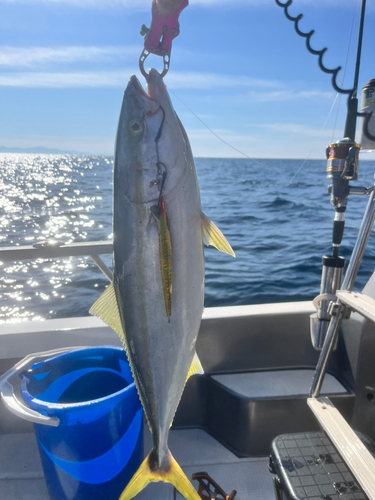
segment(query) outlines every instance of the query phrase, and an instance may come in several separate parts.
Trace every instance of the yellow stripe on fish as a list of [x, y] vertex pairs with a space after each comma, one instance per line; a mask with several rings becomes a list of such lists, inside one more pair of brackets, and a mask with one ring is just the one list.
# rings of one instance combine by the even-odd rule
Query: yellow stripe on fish
[[161, 275], [164, 298], [167, 317], [170, 318], [172, 305], [172, 251], [170, 235], [164, 201], [162, 196], [159, 203], [159, 255]]

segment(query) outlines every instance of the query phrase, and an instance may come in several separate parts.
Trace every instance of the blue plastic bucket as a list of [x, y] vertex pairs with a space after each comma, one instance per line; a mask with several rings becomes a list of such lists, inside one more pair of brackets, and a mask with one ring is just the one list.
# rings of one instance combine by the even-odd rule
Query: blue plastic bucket
[[122, 491], [140, 465], [143, 457], [143, 413], [126, 355], [123, 349], [108, 346], [81, 349], [57, 355], [35, 364], [28, 371], [21, 373], [21, 392], [25, 401], [30, 408], [45, 416], [58, 418], [61, 423], [56, 427], [34, 423], [38, 445], [49, 493], [53, 500], [118, 500]]

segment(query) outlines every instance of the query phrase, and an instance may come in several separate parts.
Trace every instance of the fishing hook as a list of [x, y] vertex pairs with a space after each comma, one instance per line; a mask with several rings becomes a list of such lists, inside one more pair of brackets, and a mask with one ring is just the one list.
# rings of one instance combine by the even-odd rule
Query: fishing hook
[[[158, 206], [160, 206], [161, 198], [162, 198], [162, 194], [165, 182], [167, 175], [167, 171], [164, 171], [162, 175], [163, 175], [161, 183], [159, 197], [158, 202]], [[166, 166], [163, 163], [164, 167]]]
[[[162, 190], [163, 190], [167, 174], [167, 168], [164, 163], [160, 161], [160, 157], [159, 152], [158, 143], [161, 137], [162, 132], [165, 119], [165, 111], [161, 105], [160, 108], [162, 110], [163, 116], [160, 126], [154, 141], [156, 150], [157, 160], [156, 164], [157, 168], [157, 173], [159, 176], [162, 175], [162, 180], [156, 180], [151, 182], [152, 186], [160, 184], [160, 189], [159, 202], [162, 195]], [[161, 168], [162, 166], [165, 172], [161, 172]]]

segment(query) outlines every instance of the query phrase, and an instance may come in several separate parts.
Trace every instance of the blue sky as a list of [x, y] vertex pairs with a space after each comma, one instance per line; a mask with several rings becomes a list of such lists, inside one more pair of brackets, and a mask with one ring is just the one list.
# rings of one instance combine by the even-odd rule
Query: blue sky
[[[190, 5], [180, 15], [181, 34], [173, 43], [171, 67], [165, 81], [168, 87], [211, 128], [226, 141], [250, 157], [263, 158], [323, 158], [326, 146], [333, 140], [342, 138], [346, 108], [346, 97], [338, 99], [330, 84], [330, 77], [319, 70], [316, 57], [307, 52], [304, 40], [296, 35], [292, 23], [285, 18], [282, 9], [271, 0], [190, 0]], [[139, 33], [140, 24], [149, 25], [151, 16], [151, 0], [0, 0], [0, 146], [57, 148], [97, 154], [112, 154], [122, 95], [131, 74], [138, 73], [138, 59], [143, 47], [143, 40]], [[344, 88], [352, 87], [360, 7], [360, 0], [294, 0], [291, 14], [305, 14], [300, 26], [304, 30], [316, 29], [311, 45], [318, 49], [329, 46], [324, 61], [328, 67], [345, 66], [348, 54]], [[216, 138], [172, 95], [175, 108], [188, 133], [195, 156], [242, 157]], [[375, 0], [368, 0], [368, 14], [366, 19], [360, 88], [371, 78], [375, 78], [374, 50], [375, 44]], [[151, 55], [146, 64], [161, 69], [161, 60]], [[348, 52], [348, 41], [353, 22], [353, 40]], [[343, 70], [338, 77], [343, 81]], [[372, 154], [365, 159], [375, 159]]]

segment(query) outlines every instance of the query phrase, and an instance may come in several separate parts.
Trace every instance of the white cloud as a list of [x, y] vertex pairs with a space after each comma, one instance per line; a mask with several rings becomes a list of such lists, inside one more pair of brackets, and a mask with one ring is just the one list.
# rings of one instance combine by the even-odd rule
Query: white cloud
[[257, 125], [257, 127], [261, 127], [268, 128], [275, 131], [288, 134], [294, 134], [307, 137], [322, 138], [327, 138], [330, 132], [325, 129], [318, 129], [310, 128], [302, 124], [286, 123], [273, 123], [269, 124]]
[[[0, 3], [32, 5], [38, 4], [59, 5], [69, 6], [81, 8], [86, 8], [109, 9], [118, 8], [136, 10], [150, 10], [151, 4], [151, 0], [0, 0]], [[191, 7], [198, 6], [214, 7], [216, 8], [220, 5], [224, 6], [226, 5], [231, 6], [236, 5], [267, 7], [275, 5], [274, 0], [190, 0]], [[305, 4], [317, 7], [326, 6], [333, 6], [348, 7], [352, 5], [352, 0], [301, 0], [294, 2], [295, 6], [301, 7]]]
[[51, 47], [20, 47], [0, 46], [0, 66], [24, 66], [29, 67], [36, 64], [51, 62], [63, 62], [67, 63], [89, 61], [96, 61], [106, 59], [110, 59], [113, 57], [121, 57], [134, 56], [139, 54], [139, 47], [133, 46], [106, 46], [102, 47], [88, 46], [66, 46], [50, 48]]
[[[272, 148], [270, 148], [269, 135], [265, 132], [260, 134], [258, 129], [254, 135], [238, 134], [227, 130], [217, 129], [213, 131], [228, 144], [224, 143], [205, 129], [191, 129], [187, 128], [186, 131], [192, 147], [193, 155], [197, 157], [243, 158], [273, 158], [271, 157], [281, 158], [280, 151], [280, 147], [285, 144], [285, 140], [280, 138], [276, 133], [272, 139]], [[290, 158], [290, 146], [288, 152], [285, 156]], [[303, 157], [304, 153], [298, 151], [299, 157]], [[293, 152], [297, 154], [298, 147]], [[301, 140], [298, 145], [302, 142]]]
[[[189, 2], [193, 5], [196, 4], [200, 4], [209, 6], [226, 5], [241, 4], [253, 6], [275, 6], [275, 0], [192, 0]], [[341, 7], [348, 6], [352, 6], [352, 0], [293, 0], [293, 6], [298, 8], [303, 6], [307, 4], [318, 7], [319, 6], [335, 6], [340, 5]], [[286, 3], [288, 0], [281, 0], [282, 3]]]
[[116, 8], [126, 8], [134, 10], [138, 9], [150, 9], [151, 2], [148, 0], [0, 0], [0, 3], [17, 4], [32, 5], [41, 4], [45, 4], [49, 6], [54, 5], [60, 5], [77, 7], [82, 8], [97, 8], [101, 9], [103, 8], [107, 9]]
[[227, 143], [235, 145], [234, 142], [238, 145], [241, 143], [246, 144], [250, 141], [256, 141], [259, 139], [255, 136], [249, 135], [237, 135], [229, 130], [221, 129], [212, 129], [220, 138], [219, 140], [215, 135], [214, 136], [210, 130], [203, 128], [199, 129], [186, 129], [189, 139], [200, 139], [206, 141], [210, 140], [216, 142], [221, 139]]
[[[232, 76], [210, 73], [188, 72], [174, 72], [166, 77], [165, 81], [174, 98], [174, 90], [186, 89], [191, 90], [204, 90], [236, 88], [236, 94], [224, 98], [234, 102], [244, 103], [248, 102], [259, 103], [290, 101], [302, 102], [308, 100], [326, 99], [331, 101], [334, 97], [334, 93], [315, 90], [284, 90], [282, 83], [272, 80], [263, 80], [241, 76]], [[139, 74], [138, 68], [134, 67], [118, 71], [88, 71], [59, 73], [47, 72], [6, 72], [0, 73], [0, 87], [29, 88], [125, 88], [131, 74], [135, 73], [140, 78], [141, 84], [145, 83], [143, 79]], [[71, 51], [66, 57], [79, 57], [80, 51]], [[246, 94], [241, 94], [240, 88], [249, 89]], [[263, 89], [269, 89], [266, 93]], [[64, 57], [63, 51], [60, 56]], [[0, 55], [0, 65], [2, 60]]]
[[254, 87], [273, 88], [281, 86], [281, 84], [274, 80], [264, 80], [238, 75], [229, 76], [222, 74], [187, 72], [174, 72], [167, 76], [167, 84], [174, 88], [206, 89], [229, 87], [239, 88], [242, 87]]
[[59, 73], [35, 72], [4, 73], [0, 74], [0, 86], [31, 88], [92, 88], [115, 87], [124, 87], [133, 71], [113, 72], [107, 72], [93, 71], [91, 72]]
[[263, 103], [268, 102], [298, 101], [302, 102], [307, 100], [316, 99], [327, 99], [332, 100], [334, 97], [334, 92], [327, 92], [316, 90], [303, 91], [283, 90], [278, 90], [272, 91], [267, 92], [263, 92], [249, 91], [248, 96], [252, 102], [259, 102]]
[[[0, 86], [39, 88], [40, 87], [44, 88], [48, 87], [53, 88], [82, 88], [89, 87], [93, 88], [108, 87], [121, 87], [126, 84], [131, 74], [139, 72], [135, 67], [120, 71], [92, 71], [61, 73], [45, 72], [9, 72], [0, 74]], [[242, 76], [232, 76], [209, 73], [187, 72], [174, 72], [166, 77], [166, 84], [173, 89], [202, 89], [225, 88], [254, 87], [271, 88], [280, 87], [281, 83], [274, 81], [260, 80]]]

